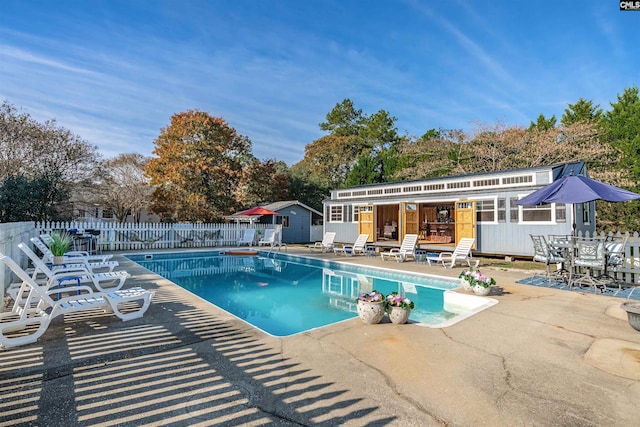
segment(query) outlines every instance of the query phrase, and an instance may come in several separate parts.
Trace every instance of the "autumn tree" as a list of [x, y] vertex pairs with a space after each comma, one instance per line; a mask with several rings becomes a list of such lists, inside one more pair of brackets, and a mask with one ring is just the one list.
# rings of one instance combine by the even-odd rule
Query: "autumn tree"
[[[397, 119], [382, 109], [370, 116], [355, 108], [352, 100], [346, 99], [339, 103], [327, 114], [325, 122], [320, 123], [320, 128], [331, 133], [314, 141], [305, 147], [305, 157], [296, 165], [298, 169], [306, 169], [310, 178], [321, 187], [332, 189], [344, 186], [347, 181], [368, 183], [377, 182], [390, 178], [396, 167], [396, 163], [389, 153], [399, 139], [395, 125]], [[349, 179], [351, 173], [357, 174]]]
[[537, 127], [527, 130], [519, 126], [507, 126], [503, 124], [488, 125], [480, 123], [475, 130], [475, 135], [471, 138], [469, 156], [465, 168], [469, 172], [487, 172], [511, 169], [532, 167], [579, 160], [585, 161], [588, 165], [600, 162], [615, 161], [615, 152], [606, 144], [602, 144], [598, 126], [591, 123], [579, 122], [568, 126], [564, 126], [542, 129]]
[[290, 180], [287, 174], [287, 168], [285, 163], [274, 159], [268, 159], [262, 162], [254, 158], [243, 170], [242, 178], [236, 194], [236, 199], [241, 207], [249, 207], [258, 205], [267, 202], [274, 202], [289, 199], [289, 190]]
[[238, 206], [235, 193], [242, 179], [243, 169], [253, 158], [249, 139], [240, 135], [221, 118], [213, 117], [207, 113], [196, 110], [190, 110], [172, 116], [170, 125], [162, 130], [155, 142], [154, 157], [149, 162], [145, 170], [155, 188], [152, 205], [155, 212], [178, 221], [197, 221], [212, 222], [220, 219], [225, 215], [234, 212]]

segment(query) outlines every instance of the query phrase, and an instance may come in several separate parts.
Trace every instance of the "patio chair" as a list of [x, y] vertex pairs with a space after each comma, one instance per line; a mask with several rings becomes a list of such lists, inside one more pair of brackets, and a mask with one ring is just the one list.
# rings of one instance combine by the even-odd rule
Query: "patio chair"
[[[18, 246], [32, 262], [34, 270], [31, 276], [35, 283], [42, 285], [47, 284], [50, 288], [55, 285], [64, 286], [70, 283], [83, 284], [91, 284], [99, 291], [113, 291], [121, 289], [130, 274], [125, 271], [93, 273], [81, 264], [70, 264], [61, 266], [54, 268], [46, 264], [24, 243], [20, 243]], [[7, 293], [15, 300], [18, 284], [15, 283], [8, 286]], [[39, 277], [42, 273], [45, 277], [41, 279]]]
[[[116, 261], [107, 261], [112, 255], [87, 256], [77, 252], [67, 252], [64, 257], [65, 262], [84, 265], [89, 271], [94, 272], [99, 270], [111, 272], [120, 264]], [[45, 263], [53, 263], [54, 259], [54, 255], [42, 239], [37, 237], [34, 237], [29, 240], [38, 248], [43, 255], [42, 261]]]
[[320, 250], [323, 252], [327, 252], [333, 250], [335, 246], [334, 241], [336, 234], [335, 232], [326, 232], [323, 237], [323, 240], [320, 242], [316, 242], [312, 245], [308, 246], [310, 250]]
[[380, 253], [382, 260], [385, 260], [392, 257], [398, 262], [403, 262], [409, 257], [415, 258], [415, 250], [417, 243], [418, 238], [418, 234], [406, 234], [403, 239], [400, 248], [393, 248], [389, 251]]
[[241, 245], [246, 244], [251, 247], [252, 246], [254, 242], [255, 234], [256, 230], [252, 228], [246, 228], [243, 235], [237, 242], [237, 245]]
[[[570, 269], [569, 284], [569, 288], [585, 285], [593, 287], [595, 291], [606, 289], [606, 281], [602, 280], [602, 276], [597, 276], [595, 271], [604, 272], [606, 264], [605, 249], [605, 244], [604, 240], [594, 239], [575, 238], [575, 254], [572, 261], [572, 268]], [[577, 273], [580, 268], [583, 273]]]
[[475, 238], [461, 238], [453, 252], [442, 252], [436, 257], [426, 257], [429, 265], [434, 262], [438, 263], [439, 262], [446, 268], [453, 268], [457, 262], [466, 262], [470, 268], [477, 268], [479, 264], [480, 260], [473, 260], [472, 253], [472, 247], [475, 241]]
[[604, 245], [605, 253], [605, 270], [599, 279], [604, 282], [606, 278], [609, 283], [618, 285], [618, 289], [622, 289], [623, 279], [618, 276], [619, 271], [625, 264], [625, 250], [628, 239], [627, 235], [621, 241], [611, 240], [606, 240]]
[[366, 244], [369, 238], [369, 234], [360, 234], [352, 245], [344, 245], [340, 248], [335, 247], [333, 252], [337, 255], [341, 255], [350, 256], [358, 254], [364, 255], [366, 252]]
[[[543, 235], [530, 235], [534, 248], [534, 255], [533, 260], [536, 262], [541, 262], [545, 263], [546, 269], [546, 276], [548, 280], [548, 284], [551, 285], [551, 280], [553, 277], [558, 278], [564, 281], [564, 264], [568, 259], [560, 253], [557, 248], [553, 246], [547, 241]], [[553, 264], [561, 264], [561, 268], [552, 273], [550, 266]], [[554, 242], [563, 242], [566, 240], [554, 240]]]
[[140, 288], [108, 292], [100, 292], [94, 293], [90, 288], [83, 286], [77, 289], [80, 294], [62, 297], [55, 302], [50, 296], [51, 291], [35, 282], [17, 263], [7, 256], [0, 254], [0, 265], [8, 268], [22, 281], [11, 311], [0, 313], [0, 348], [9, 348], [36, 342], [46, 331], [52, 319], [60, 315], [77, 312], [85, 312], [95, 314], [97, 309], [105, 313], [112, 313], [124, 321], [141, 318], [148, 308], [154, 293]]

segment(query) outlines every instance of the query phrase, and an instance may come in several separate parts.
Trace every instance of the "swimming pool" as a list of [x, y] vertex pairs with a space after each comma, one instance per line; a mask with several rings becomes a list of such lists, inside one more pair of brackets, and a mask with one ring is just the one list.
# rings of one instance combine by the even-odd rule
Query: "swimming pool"
[[261, 252], [259, 256], [237, 256], [225, 255], [223, 251], [139, 254], [125, 255], [131, 260], [169, 280], [269, 334], [276, 336], [287, 336], [356, 317], [356, 299], [363, 289], [375, 289], [386, 294], [395, 291], [403, 292], [417, 304], [409, 320], [430, 326], [444, 325], [468, 311], [468, 303], [445, 291], [458, 287], [457, 280], [443, 277], [412, 274], [384, 269], [376, 269], [311, 258], [278, 253]]

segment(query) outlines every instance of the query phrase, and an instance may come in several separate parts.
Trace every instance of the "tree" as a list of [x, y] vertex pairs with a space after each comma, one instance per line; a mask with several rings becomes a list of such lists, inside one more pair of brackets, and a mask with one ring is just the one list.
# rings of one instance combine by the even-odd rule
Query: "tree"
[[554, 114], [548, 119], [541, 113], [538, 117], [536, 122], [531, 121], [530, 123], [529, 130], [533, 130], [536, 129], [540, 131], [546, 131], [552, 129], [556, 124], [557, 120]]
[[[606, 141], [621, 153], [620, 161], [614, 166], [605, 170], [612, 176], [609, 182], [629, 189], [635, 192], [640, 192], [640, 101], [638, 87], [634, 86], [624, 90], [622, 94], [617, 96], [617, 101], [611, 104], [612, 109], [605, 113], [602, 122]], [[624, 203], [612, 204], [602, 202], [598, 202], [599, 218], [606, 218], [609, 228], [614, 230], [615, 226], [637, 230], [640, 225], [640, 203], [636, 201]]]
[[358, 135], [362, 126], [364, 119], [363, 113], [361, 109], [356, 110], [351, 100], [347, 98], [335, 105], [331, 112], [328, 113], [326, 117], [326, 121], [319, 124], [321, 130], [328, 131], [331, 135], [340, 137]]
[[90, 145], [80, 137], [61, 127], [53, 119], [40, 124], [27, 114], [21, 112], [6, 101], [0, 107], [0, 179], [3, 183], [8, 177], [21, 176], [32, 182], [39, 181], [42, 187], [38, 189], [42, 202], [51, 204], [40, 209], [39, 217], [43, 220], [57, 220], [69, 218], [73, 208], [70, 196], [83, 187], [91, 184], [99, 161], [97, 147]]
[[144, 175], [144, 169], [149, 159], [139, 154], [132, 153], [130, 154], [121, 154], [114, 158], [104, 162], [104, 168], [106, 177], [104, 182], [99, 186], [101, 203], [104, 207], [112, 210], [118, 222], [125, 222], [130, 211], [136, 222], [140, 222], [141, 211], [149, 206], [153, 190], [149, 183], [150, 179]]
[[274, 202], [289, 199], [289, 190], [290, 180], [286, 172], [286, 164], [283, 162], [279, 162], [274, 159], [268, 159], [263, 162], [254, 159], [249, 165], [244, 168], [242, 179], [236, 194], [236, 198], [242, 207], [250, 207], [266, 202]]
[[467, 137], [462, 130], [432, 129], [419, 138], [405, 138], [398, 144], [397, 151], [399, 156], [397, 170], [393, 176], [397, 179], [412, 179], [436, 177], [461, 173], [465, 173], [463, 165], [464, 159], [470, 155], [466, 141]]
[[640, 101], [638, 88], [634, 86], [630, 88], [625, 89], [622, 95], [618, 95], [617, 102], [611, 104], [612, 109], [604, 114], [604, 125], [606, 138], [612, 146], [620, 150], [624, 154], [619, 167], [626, 169], [630, 179], [634, 183], [637, 190], [640, 176]]
[[395, 145], [399, 140], [395, 123], [397, 119], [382, 109], [370, 116], [363, 114], [361, 109], [356, 110], [351, 100], [345, 99], [334, 107], [326, 116], [326, 121], [320, 124], [320, 128], [331, 133], [316, 140], [305, 147], [305, 155], [299, 166], [309, 172], [309, 177], [321, 187], [333, 189], [346, 185], [349, 175], [354, 173], [349, 182], [369, 183], [380, 182], [397, 170], [397, 164], [391, 156], [396, 150]]
[[46, 221], [56, 217], [56, 211], [57, 205], [68, 197], [68, 193], [64, 191], [61, 192], [59, 187], [53, 182], [44, 177], [40, 177], [31, 179], [22, 175], [14, 175], [5, 179], [0, 189], [0, 221], [5, 222], [30, 221]]
[[356, 136], [340, 136], [328, 135], [320, 138], [305, 146], [305, 155], [303, 159], [300, 163], [300, 167], [307, 170], [311, 179], [322, 187], [326, 187], [332, 189], [342, 187], [351, 168], [358, 158], [362, 153], [362, 147], [361, 140]]
[[346, 187], [357, 186], [372, 183], [377, 183], [382, 182], [378, 159], [372, 153], [368, 153], [361, 156], [350, 171], [345, 182]]
[[615, 162], [615, 152], [606, 144], [602, 144], [598, 127], [593, 123], [579, 122], [572, 125], [542, 130], [536, 127], [530, 130], [517, 126], [508, 127], [503, 124], [489, 125], [478, 124], [470, 145], [469, 156], [465, 163], [465, 171], [470, 172], [480, 172], [532, 167], [572, 161], [579, 159], [584, 161], [589, 165], [610, 162]]
[[599, 122], [603, 116], [602, 110], [599, 108], [599, 104], [594, 106], [592, 101], [587, 101], [583, 98], [581, 98], [574, 104], [569, 104], [565, 110], [561, 119], [561, 125], [568, 126], [578, 122]]
[[303, 162], [299, 162], [289, 168], [288, 173], [290, 183], [289, 186], [289, 194], [291, 199], [298, 200], [307, 205], [317, 210], [322, 212], [323, 208], [322, 202], [330, 193], [331, 187], [324, 185], [314, 178], [309, 170]]
[[233, 213], [238, 206], [235, 193], [242, 178], [243, 168], [252, 161], [251, 142], [245, 137], [240, 135], [221, 118], [213, 117], [196, 109], [172, 115], [170, 126], [161, 130], [159, 137], [155, 141], [154, 157], [149, 162], [145, 170], [155, 188], [152, 205], [155, 212], [179, 221], [201, 221], [210, 222], [219, 220], [226, 214]]

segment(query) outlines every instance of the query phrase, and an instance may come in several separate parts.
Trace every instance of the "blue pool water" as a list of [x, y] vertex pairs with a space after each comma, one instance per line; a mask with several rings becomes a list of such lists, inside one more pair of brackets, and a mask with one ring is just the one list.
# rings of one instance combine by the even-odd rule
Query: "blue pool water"
[[283, 254], [264, 253], [264, 256], [230, 256], [218, 251], [200, 252], [127, 255], [129, 259], [170, 280], [187, 290], [274, 336], [286, 336], [356, 317], [356, 299], [364, 289], [375, 289], [385, 294], [399, 290], [415, 302], [416, 308], [412, 311], [410, 320], [422, 323], [440, 323], [456, 315], [443, 310], [443, 291], [458, 287], [457, 280], [346, 265], [341, 263]]

